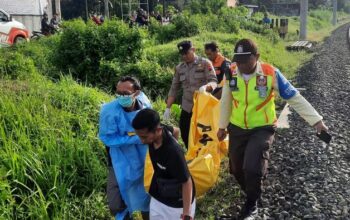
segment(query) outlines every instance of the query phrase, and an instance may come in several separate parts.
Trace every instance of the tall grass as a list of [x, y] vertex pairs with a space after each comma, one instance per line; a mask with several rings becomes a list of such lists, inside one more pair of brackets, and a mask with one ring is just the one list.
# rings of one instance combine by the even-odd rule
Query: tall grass
[[96, 90], [78, 85], [71, 78], [63, 78], [57, 85], [43, 78], [39, 81], [12, 81], [4, 80], [0, 82], [0, 171], [2, 175], [0, 180], [1, 196], [0, 217], [6, 219], [95, 219], [107, 218], [104, 201], [103, 190], [105, 183], [105, 159], [103, 147], [97, 139], [98, 115], [99, 108], [102, 102], [110, 98]]

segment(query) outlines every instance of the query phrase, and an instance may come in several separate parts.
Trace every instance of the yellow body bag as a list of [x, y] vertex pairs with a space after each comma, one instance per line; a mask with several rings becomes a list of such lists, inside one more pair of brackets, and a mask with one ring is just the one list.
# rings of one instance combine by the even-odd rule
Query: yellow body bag
[[[189, 136], [189, 148], [185, 157], [188, 163], [189, 170], [195, 183], [197, 197], [201, 196], [214, 186], [217, 181], [219, 175], [221, 159], [228, 153], [228, 141], [219, 142], [217, 138], [218, 124], [220, 112], [220, 103], [215, 97], [208, 93], [195, 93], [194, 98], [194, 104]], [[147, 192], [149, 189], [153, 174], [153, 167], [148, 153], [147, 153], [145, 162], [144, 181], [144, 185]]]

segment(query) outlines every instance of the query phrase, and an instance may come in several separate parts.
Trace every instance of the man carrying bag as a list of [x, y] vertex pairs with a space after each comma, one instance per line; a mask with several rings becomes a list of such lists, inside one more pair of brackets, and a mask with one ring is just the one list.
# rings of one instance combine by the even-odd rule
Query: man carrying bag
[[159, 115], [156, 111], [149, 109], [144, 109], [137, 114], [132, 123], [133, 128], [143, 143], [149, 145], [149, 154], [154, 169], [154, 173], [151, 184], [149, 194], [151, 195], [150, 212], [150, 220], [179, 219], [189, 220], [193, 219], [195, 212], [195, 190], [194, 183], [191, 176], [185, 159], [183, 150], [174, 137], [174, 133], [175, 128], [161, 125]]

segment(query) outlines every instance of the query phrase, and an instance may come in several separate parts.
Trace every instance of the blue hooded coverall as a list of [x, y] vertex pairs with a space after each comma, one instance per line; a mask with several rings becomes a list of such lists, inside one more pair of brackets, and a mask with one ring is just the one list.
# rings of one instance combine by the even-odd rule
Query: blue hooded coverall
[[119, 186], [121, 195], [127, 207], [122, 213], [117, 213], [116, 220], [122, 220], [128, 212], [130, 214], [137, 210], [148, 212], [150, 199], [144, 188], [144, 164], [148, 146], [143, 144], [137, 135], [136, 135], [132, 126], [132, 121], [138, 112], [142, 109], [147, 108], [151, 108], [151, 103], [144, 93], [141, 92], [136, 98], [139, 104], [141, 104], [141, 109], [131, 112], [126, 112], [116, 99], [109, 103], [103, 105], [101, 110], [99, 123], [100, 127], [99, 134], [99, 139], [111, 149], [109, 150], [115, 175]]

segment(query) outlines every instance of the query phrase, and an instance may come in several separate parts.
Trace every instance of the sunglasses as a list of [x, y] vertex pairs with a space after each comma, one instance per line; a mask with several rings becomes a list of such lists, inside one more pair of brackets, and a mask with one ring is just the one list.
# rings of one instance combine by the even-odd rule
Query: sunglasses
[[117, 92], [116, 95], [118, 97], [131, 97], [135, 95], [136, 93], [136, 92], [129, 94], [131, 93], [125, 92]]

